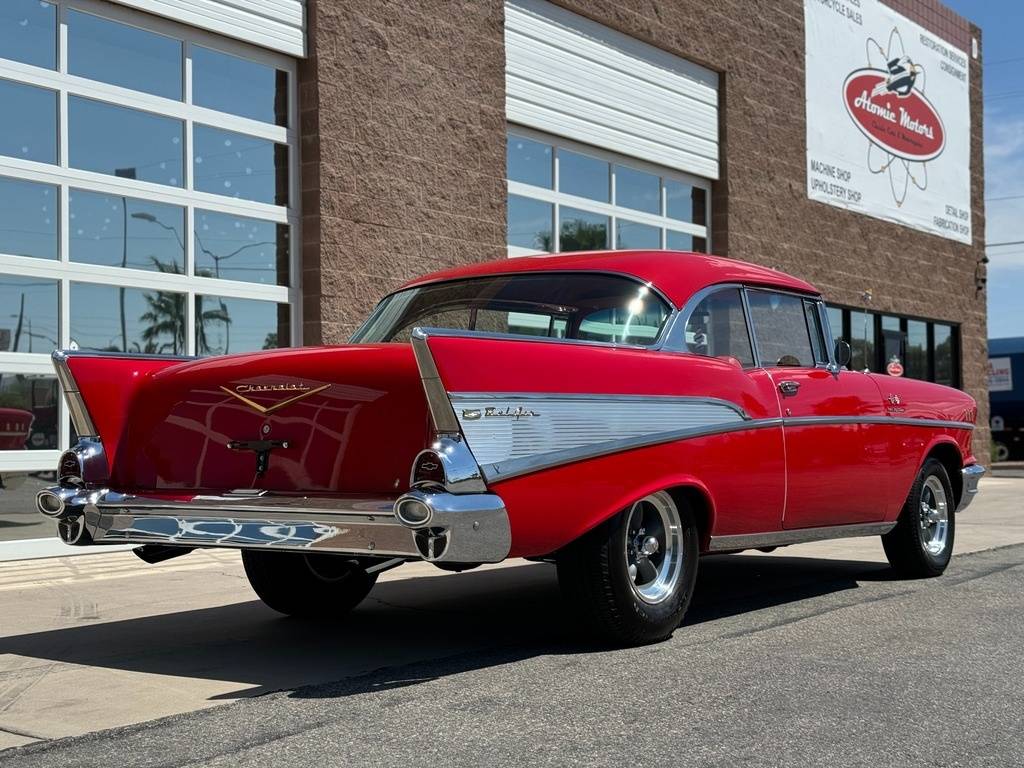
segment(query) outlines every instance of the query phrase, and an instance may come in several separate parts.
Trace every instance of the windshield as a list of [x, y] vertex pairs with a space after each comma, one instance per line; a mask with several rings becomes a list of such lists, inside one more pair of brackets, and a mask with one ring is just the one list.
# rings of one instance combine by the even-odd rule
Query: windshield
[[647, 287], [629, 278], [601, 274], [549, 272], [495, 276], [424, 285], [387, 296], [351, 340], [356, 343], [408, 341], [413, 327], [428, 327], [650, 346], [656, 341], [671, 311], [669, 305]]

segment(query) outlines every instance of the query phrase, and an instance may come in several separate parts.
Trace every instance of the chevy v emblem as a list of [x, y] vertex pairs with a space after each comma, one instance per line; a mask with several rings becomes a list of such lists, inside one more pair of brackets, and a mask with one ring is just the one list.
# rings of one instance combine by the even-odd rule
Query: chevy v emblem
[[[326, 384], [316, 388], [310, 389], [304, 385], [240, 385], [233, 390], [220, 385], [221, 390], [263, 415], [267, 415], [293, 404], [329, 388], [331, 384]], [[284, 391], [299, 391], [299, 394], [265, 407], [242, 394], [237, 390], [243, 390], [247, 392]]]

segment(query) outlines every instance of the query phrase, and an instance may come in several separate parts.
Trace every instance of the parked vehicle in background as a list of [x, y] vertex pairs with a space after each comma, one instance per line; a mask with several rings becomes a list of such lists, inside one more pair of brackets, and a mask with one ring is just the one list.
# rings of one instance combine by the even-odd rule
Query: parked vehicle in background
[[55, 362], [81, 442], [59, 460], [58, 486], [39, 494], [38, 509], [56, 520], [67, 544], [136, 542], [140, 557], [153, 562], [201, 547], [238, 547], [254, 590], [269, 606], [293, 616], [335, 616], [361, 602], [382, 570], [418, 559], [455, 571], [516, 556], [554, 561], [569, 603], [596, 635], [620, 644], [664, 639], [679, 625], [691, 598], [700, 555], [850, 536], [880, 535], [891, 564], [906, 576], [938, 576], [951, 559], [957, 513], [973, 499], [981, 472], [970, 450], [977, 404], [959, 390], [925, 382], [846, 370], [850, 347], [833, 343], [822, 298], [810, 284], [771, 269], [705, 255], [659, 251], [617, 251], [502, 260], [428, 275], [385, 297], [348, 345], [275, 351], [194, 360], [57, 352]]
[[1024, 337], [989, 339], [989, 382], [990, 424], [992, 436], [992, 459], [998, 462], [1024, 459]]

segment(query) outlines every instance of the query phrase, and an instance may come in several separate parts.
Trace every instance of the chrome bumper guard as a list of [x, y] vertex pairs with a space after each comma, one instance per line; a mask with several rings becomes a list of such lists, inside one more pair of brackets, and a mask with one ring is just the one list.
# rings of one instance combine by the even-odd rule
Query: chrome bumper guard
[[978, 484], [980, 479], [986, 472], [985, 468], [976, 464], [972, 464], [962, 468], [963, 489], [960, 501], [956, 511], [958, 513], [962, 512], [969, 506], [976, 496], [978, 492]]
[[[308, 497], [277, 496], [262, 492], [240, 491], [219, 496], [196, 496], [182, 501], [126, 494], [106, 489], [94, 490], [60, 486], [41, 491], [37, 497], [38, 512], [57, 520], [59, 536], [68, 544], [158, 544], [191, 547], [266, 548], [283, 550], [332, 552], [363, 556], [407, 557], [437, 562], [466, 563], [499, 562], [507, 557], [511, 543], [509, 521], [502, 499], [493, 494], [454, 494], [419, 489], [400, 498]], [[423, 507], [410, 508], [423, 519], [396, 514], [414, 501]]]

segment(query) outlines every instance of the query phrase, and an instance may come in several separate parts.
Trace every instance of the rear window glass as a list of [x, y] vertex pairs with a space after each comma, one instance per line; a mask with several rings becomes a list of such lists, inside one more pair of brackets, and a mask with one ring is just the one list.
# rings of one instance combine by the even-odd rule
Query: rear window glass
[[532, 273], [494, 276], [426, 285], [399, 292], [384, 299], [352, 340], [365, 343], [407, 341], [414, 327], [439, 328], [650, 346], [657, 340], [671, 311], [667, 303], [646, 286], [626, 277], [584, 273]]

